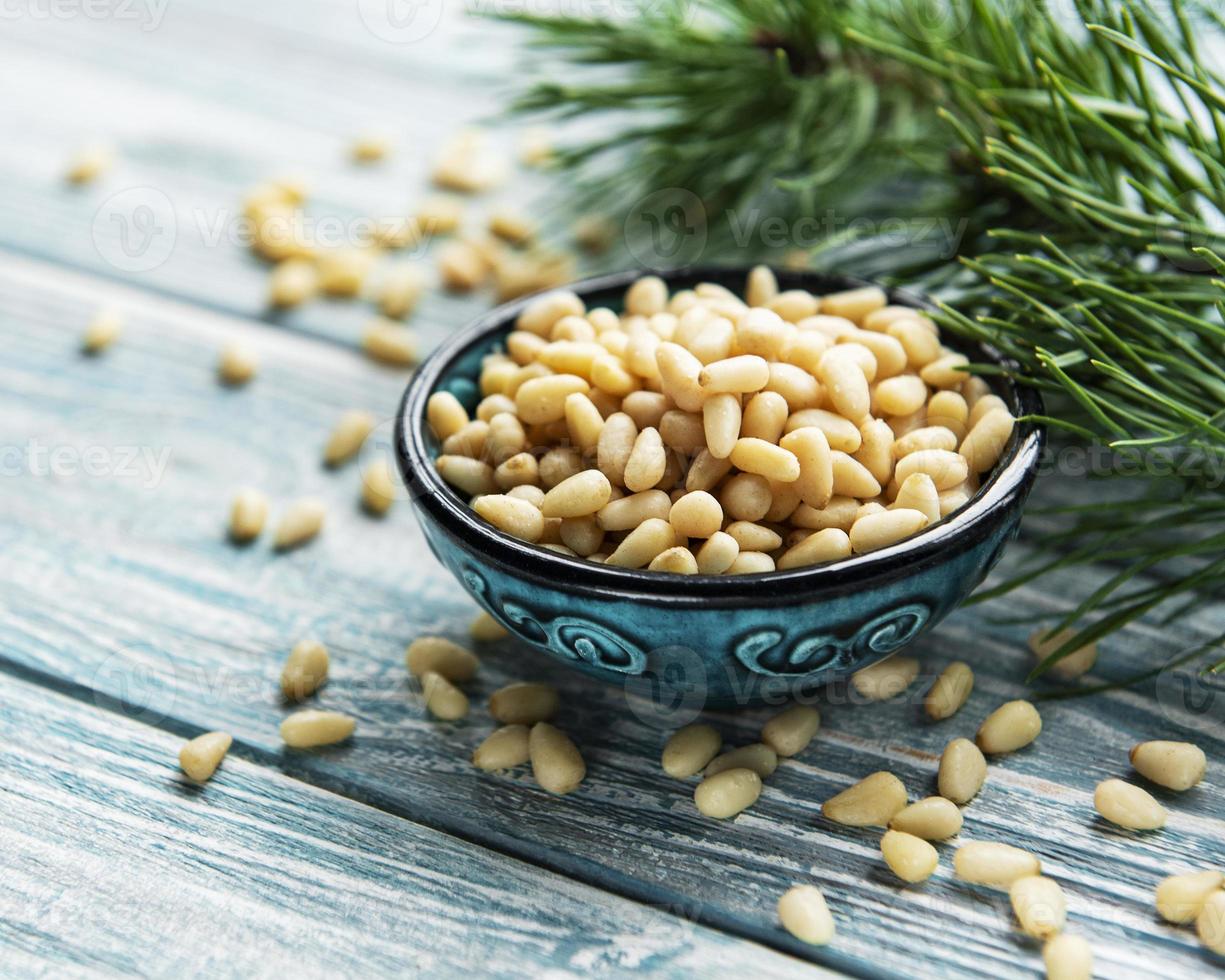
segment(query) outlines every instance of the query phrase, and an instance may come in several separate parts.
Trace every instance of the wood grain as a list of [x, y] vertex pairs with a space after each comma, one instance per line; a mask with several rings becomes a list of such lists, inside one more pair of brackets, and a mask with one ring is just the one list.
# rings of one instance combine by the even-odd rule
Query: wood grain
[[[961, 886], [951, 879], [947, 845], [937, 877], [923, 887], [899, 887], [879, 861], [876, 832], [836, 828], [819, 817], [819, 802], [872, 770], [890, 768], [919, 796], [931, 792], [936, 756], [949, 737], [967, 734], [1000, 701], [1025, 694], [1027, 625], [994, 619], [1042, 616], [1097, 580], [1060, 574], [1000, 602], [959, 612], [915, 649], [931, 673], [955, 657], [973, 663], [979, 683], [962, 715], [940, 726], [917, 725], [914, 699], [862, 707], [831, 691], [823, 700], [824, 730], [805, 755], [781, 765], [758, 805], [728, 825], [700, 818], [692, 804], [692, 786], [662, 776], [657, 755], [667, 731], [689, 718], [653, 719], [640, 703], [509, 642], [484, 650], [471, 719], [448, 726], [429, 722], [405, 677], [401, 655], [408, 640], [427, 631], [462, 639], [474, 606], [430, 558], [403, 502], [381, 523], [358, 512], [354, 468], [331, 474], [317, 464], [324, 433], [341, 409], [360, 405], [388, 414], [403, 379], [354, 357], [266, 327], [229, 320], [16, 261], [0, 274], [1, 384], [17, 396], [0, 419], [0, 446], [22, 445], [32, 433], [51, 446], [171, 448], [172, 462], [155, 488], [120, 477], [10, 475], [0, 522], [1, 656], [10, 669], [184, 735], [214, 726], [232, 730], [248, 756], [338, 793], [559, 872], [851, 973], [959, 976], [1026, 974], [1040, 969], [1038, 950], [1015, 933], [1004, 895]], [[1071, 927], [1092, 939], [1103, 976], [1199, 976], [1211, 963], [1189, 932], [1160, 924], [1151, 908], [1151, 888], [1164, 874], [1212, 860], [1224, 830], [1221, 775], [1213, 768], [1203, 785], [1179, 798], [1163, 793], [1174, 814], [1167, 830], [1140, 837], [1103, 827], [1091, 811], [1092, 786], [1107, 775], [1127, 775], [1126, 749], [1144, 738], [1194, 738], [1215, 759], [1221, 756], [1220, 701], [1179, 705], [1172, 676], [1152, 691], [1043, 705], [1045, 731], [1037, 747], [993, 765], [989, 788], [967, 811], [964, 839], [1000, 839], [1035, 850], [1069, 893]], [[564, 691], [561, 723], [582, 745], [591, 773], [579, 793], [557, 800], [537, 790], [526, 772], [497, 778], [472, 771], [467, 755], [492, 726], [479, 706], [501, 683], [523, 679], [549, 679]], [[318, 700], [360, 718], [354, 744], [318, 753], [285, 753], [275, 732], [285, 709], [274, 693], [279, 662], [294, 639], [317, 634], [333, 651], [335, 675]], [[274, 556], [263, 543], [237, 550], [223, 539], [228, 493], [244, 482], [264, 487], [277, 503], [308, 491], [328, 500], [329, 525], [317, 543], [289, 555]], [[1221, 630], [1225, 609], [1211, 607], [1173, 625], [1146, 624], [1113, 642], [1099, 674], [1116, 677]], [[839, 920], [839, 940], [825, 951], [800, 948], [774, 923], [773, 904], [791, 882], [819, 882]], [[240, 330], [265, 350], [266, 370], [249, 389], [219, 389], [210, 374], [218, 337]], [[123, 299], [131, 321], [123, 342], [101, 360], [75, 354], [75, 331], [96, 304]], [[753, 741], [768, 710], [711, 716], [731, 745]]]
[[0, 736], [7, 747], [0, 768], [0, 861], [6, 886], [0, 891], [0, 943], [9, 975], [109, 973], [161, 977], [208, 974], [219, 976], [454, 975], [466, 972], [509, 977], [614, 975], [630, 968], [683, 974], [713, 962], [771, 977], [807, 976], [811, 971], [795, 960], [715, 932], [663, 910], [634, 903], [302, 784], [231, 754], [212, 781], [202, 787], [184, 779], [176, 766], [179, 739], [0, 674]]

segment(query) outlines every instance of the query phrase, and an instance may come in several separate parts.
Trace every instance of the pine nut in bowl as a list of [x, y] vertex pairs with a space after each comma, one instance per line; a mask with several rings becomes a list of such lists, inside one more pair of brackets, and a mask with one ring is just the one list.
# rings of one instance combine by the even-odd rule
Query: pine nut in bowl
[[637, 271], [585, 280], [560, 293], [512, 302], [485, 315], [436, 350], [408, 384], [396, 424], [396, 457], [430, 549], [484, 608], [517, 637], [588, 674], [627, 686], [664, 704], [731, 706], [804, 695], [893, 653], [942, 620], [982, 581], [1016, 533], [1044, 444], [1041, 428], [1012, 419], [1041, 413], [1039, 395], [1002, 376], [967, 380], [959, 364], [1004, 362], [992, 348], [937, 335], [923, 297], [844, 277], [797, 271], [753, 276], [754, 309], [741, 301], [748, 269], [692, 269], [655, 275]]

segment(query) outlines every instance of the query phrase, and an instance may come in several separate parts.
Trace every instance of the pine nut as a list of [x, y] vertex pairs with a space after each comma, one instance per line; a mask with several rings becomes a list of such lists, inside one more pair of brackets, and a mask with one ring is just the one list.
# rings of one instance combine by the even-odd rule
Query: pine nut
[[1225, 874], [1216, 870], [1206, 870], [1167, 877], [1157, 885], [1155, 892], [1155, 904], [1160, 915], [1167, 921], [1178, 924], [1185, 924], [1195, 921], [1208, 898], [1225, 887]]
[[941, 519], [940, 497], [935, 485], [930, 476], [925, 473], [912, 473], [901, 486], [891, 508], [916, 510], [923, 514], [929, 524], [935, 523]]
[[673, 505], [667, 494], [659, 490], [649, 490], [612, 500], [597, 512], [597, 522], [604, 531], [609, 532], [632, 530], [651, 519], [668, 519]]
[[[1097, 647], [1095, 641], [1074, 650], [1050, 668], [1050, 673], [1061, 680], [1070, 681], [1081, 676], [1094, 666], [1097, 656]], [[1076, 630], [1070, 628], [1053, 632], [1039, 629], [1029, 637], [1029, 647], [1040, 662], [1058, 649], [1075, 634]]]
[[701, 368], [697, 379], [702, 392], [706, 395], [724, 392], [729, 393], [747, 393], [762, 390], [769, 380], [769, 366], [765, 359], [755, 355], [739, 355], [709, 364]]
[[421, 677], [423, 697], [425, 705], [430, 714], [441, 720], [452, 721], [465, 718], [469, 711], [469, 702], [467, 696], [441, 674], [433, 671], [426, 671]]
[[535, 457], [529, 453], [524, 452], [511, 457], [498, 466], [494, 472], [494, 480], [500, 489], [508, 490], [520, 485], [535, 485], [540, 481], [539, 465]]
[[977, 474], [986, 472], [996, 465], [1013, 431], [1015, 421], [1007, 409], [996, 409], [985, 414], [969, 431], [962, 442], [959, 453], [966, 461], [970, 471]]
[[[665, 443], [677, 448], [669, 439], [669, 433], [664, 431], [663, 420], [669, 409], [670, 403], [667, 397], [660, 392], [646, 391], [637, 391], [630, 394], [623, 400], [621, 408], [623, 412], [631, 417], [639, 429], [653, 426], [660, 429]], [[686, 413], [678, 413], [687, 419], [691, 417]]]
[[768, 266], [759, 265], [752, 268], [748, 274], [746, 283], [745, 298], [750, 307], [763, 307], [778, 295], [778, 285], [774, 273]]
[[426, 199], [416, 211], [415, 222], [419, 227], [420, 232], [427, 237], [452, 233], [458, 230], [463, 220], [463, 205], [459, 200], [451, 196], [436, 195]]
[[521, 212], [506, 207], [493, 212], [490, 217], [488, 225], [490, 233], [514, 245], [524, 245], [536, 234], [536, 227], [534, 222]]
[[927, 525], [927, 516], [918, 510], [899, 508], [898, 509], [866, 515], [855, 520], [849, 532], [851, 546], [855, 553], [861, 554], [887, 547], [916, 533]]
[[706, 394], [699, 385], [699, 377], [704, 369], [702, 363], [690, 352], [678, 344], [666, 342], [660, 344], [656, 351], [656, 361], [660, 374], [663, 393], [672, 398], [680, 410], [692, 412], [701, 411]]
[[831, 527], [816, 532], [790, 547], [777, 561], [778, 571], [839, 560], [851, 556], [851, 544], [848, 535], [840, 529]]
[[515, 399], [518, 415], [521, 421], [528, 424], [546, 423], [565, 419], [565, 399], [572, 393], [586, 393], [591, 389], [586, 381], [576, 375], [558, 374], [527, 380], [516, 392]]
[[112, 167], [114, 154], [111, 148], [100, 144], [95, 144], [84, 148], [77, 152], [71, 160], [65, 173], [65, 178], [68, 182], [79, 185], [87, 184], [95, 180]]
[[[553, 489], [569, 478], [582, 472], [584, 468], [583, 460], [576, 451], [568, 447], [560, 447], [549, 450], [540, 460], [538, 466], [539, 479], [546, 489]], [[541, 441], [542, 437], [533, 429], [528, 438], [535, 443]]]
[[1201, 781], [1206, 771], [1207, 760], [1204, 751], [1192, 743], [1165, 741], [1150, 741], [1134, 746], [1130, 753], [1131, 765], [1145, 778], [1166, 788], [1181, 792], [1192, 788]]
[[820, 726], [820, 714], [814, 707], [797, 704], [786, 709], [766, 722], [762, 729], [761, 735], [762, 741], [780, 757], [792, 757], [803, 751], [815, 736]]
[[905, 319], [916, 319], [920, 317], [920, 311], [913, 307], [898, 305], [888, 305], [877, 309], [865, 315], [862, 325], [863, 329], [884, 332], [892, 323]]
[[586, 767], [579, 750], [567, 735], [547, 722], [539, 722], [531, 728], [529, 738], [529, 754], [534, 777], [542, 788], [555, 795], [569, 794], [580, 785], [586, 774]]
[[310, 639], [301, 641], [294, 646], [284, 664], [281, 676], [281, 690], [284, 697], [291, 701], [299, 701], [314, 693], [326, 682], [329, 669], [329, 657], [326, 648], [317, 640]]
[[316, 259], [319, 289], [327, 295], [339, 297], [355, 297], [360, 294], [376, 253], [373, 249], [346, 247], [339, 247], [321, 250]]
[[272, 306], [284, 309], [295, 307], [313, 298], [318, 290], [318, 275], [315, 263], [305, 258], [290, 258], [278, 263], [272, 271], [269, 281], [269, 301]]
[[805, 427], [814, 426], [822, 430], [826, 437], [831, 449], [851, 453], [858, 451], [862, 442], [862, 435], [857, 424], [835, 413], [820, 409], [805, 409], [790, 415], [784, 430], [789, 433]]
[[822, 814], [829, 820], [848, 826], [887, 826], [890, 820], [907, 805], [907, 796], [904, 784], [893, 774], [886, 771], [874, 773], [826, 801], [822, 806]]
[[987, 764], [982, 752], [974, 742], [964, 738], [957, 738], [949, 742], [942, 755], [938, 772], [938, 790], [940, 795], [958, 805], [964, 805], [976, 796], [984, 784], [987, 773]]
[[437, 263], [439, 280], [446, 290], [456, 293], [466, 293], [476, 289], [484, 283], [491, 270], [489, 261], [474, 244], [466, 241], [451, 241], [442, 246], [437, 253]]
[[666, 284], [658, 276], [646, 276], [637, 280], [628, 288], [625, 298], [625, 308], [628, 314], [649, 316], [663, 311], [667, 306], [668, 294]]
[[323, 455], [325, 464], [330, 467], [338, 466], [354, 457], [375, 427], [376, 421], [372, 413], [359, 410], [349, 410], [343, 414], [332, 431], [325, 446]]
[[455, 396], [449, 392], [439, 391], [431, 395], [427, 402], [427, 421], [432, 432], [440, 442], [459, 432], [470, 421], [467, 412]]
[[493, 469], [487, 464], [479, 460], [457, 455], [441, 455], [435, 459], [435, 468], [442, 479], [468, 496], [475, 496], [492, 493], [499, 489]]
[[411, 675], [421, 677], [428, 672], [435, 672], [453, 682], [463, 682], [473, 679], [480, 663], [470, 651], [442, 637], [424, 636], [412, 641], [406, 651], [406, 665]]
[[757, 574], [774, 571], [776, 567], [773, 558], [769, 555], [761, 552], [741, 551], [736, 557], [725, 573], [730, 575], [747, 574]]
[[707, 450], [703, 450], [695, 458], [686, 476], [685, 489], [690, 491], [699, 490], [713, 490], [722, 479], [730, 472], [731, 464], [729, 460], [716, 458]]
[[913, 473], [925, 473], [932, 478], [938, 490], [942, 491], [950, 489], [964, 482], [969, 473], [966, 461], [962, 456], [945, 450], [931, 449], [910, 453], [898, 461], [895, 468], [895, 477], [900, 485]]
[[545, 491], [539, 487], [528, 485], [522, 485], [512, 488], [506, 492], [507, 496], [526, 501], [534, 506], [538, 509], [543, 505]]
[[247, 488], [239, 491], [236, 495], [231, 506], [230, 527], [230, 536], [233, 541], [241, 543], [253, 540], [261, 534], [268, 512], [268, 499], [258, 490]]
[[824, 508], [816, 509], [802, 503], [792, 516], [792, 522], [798, 527], [820, 530], [828, 528], [836, 528], [848, 533], [855, 522], [859, 505], [854, 498], [843, 496], [834, 496]]
[[917, 317], [903, 317], [888, 326], [886, 333], [898, 340], [906, 351], [909, 366], [913, 369], [919, 369], [936, 360], [941, 354], [938, 336]]
[[766, 308], [780, 316], [784, 320], [791, 323], [797, 323], [816, 314], [820, 306], [820, 301], [808, 291], [802, 290], [789, 290], [779, 293], [766, 304]]
[[881, 854], [889, 867], [898, 878], [909, 883], [917, 883], [925, 880], [933, 874], [938, 864], [938, 855], [934, 847], [922, 838], [896, 830], [888, 830], [883, 836], [880, 843]]
[[231, 386], [241, 386], [250, 381], [258, 371], [258, 357], [253, 349], [247, 344], [237, 341], [226, 344], [223, 348], [218, 363], [218, 377], [222, 383]]
[[1225, 956], [1225, 891], [1218, 891], [1207, 898], [1196, 920], [1197, 934], [1202, 944], [1217, 954]]
[[843, 317], [857, 324], [861, 323], [868, 314], [885, 307], [887, 301], [884, 292], [879, 287], [869, 286], [828, 294], [821, 298], [821, 309], [824, 314]]
[[796, 429], [783, 437], [779, 446], [795, 455], [799, 466], [799, 475], [795, 481], [795, 488], [801, 499], [808, 506], [819, 509], [827, 506], [834, 492], [834, 459], [827, 437], [821, 428], [813, 426]]
[[637, 429], [633, 421], [628, 415], [618, 412], [608, 417], [604, 422], [597, 444], [597, 466], [615, 486], [624, 486], [624, 475], [637, 438]]
[[[956, 392], [948, 391], [940, 391], [933, 394], [927, 406], [926, 421], [927, 426], [946, 428], [952, 432], [957, 443], [963, 438], [966, 431], [969, 411], [965, 398]], [[947, 448], [942, 446], [926, 447], [927, 448]]]
[[966, 842], [958, 848], [954, 856], [954, 871], [959, 880], [1000, 889], [1009, 889], [1016, 880], [1041, 874], [1041, 863], [1035, 855], [1011, 845], [995, 842]]
[[1093, 971], [1093, 957], [1091, 948], [1086, 940], [1081, 936], [1063, 933], [1053, 937], [1044, 944], [1043, 953], [1047, 980], [1091, 980]]
[[809, 885], [795, 885], [779, 899], [778, 912], [781, 923], [790, 934], [801, 941], [813, 945], [827, 945], [835, 936], [835, 924], [822, 894], [816, 887]]
[[954, 432], [943, 425], [932, 424], [912, 430], [894, 442], [892, 448], [894, 458], [898, 460], [912, 453], [924, 450], [938, 449], [951, 452], [957, 448], [958, 440]]
[[963, 824], [962, 814], [955, 804], [942, 796], [931, 796], [911, 804], [900, 811], [891, 819], [888, 826], [892, 829], [927, 840], [945, 840], [959, 834]]
[[704, 776], [708, 778], [726, 771], [736, 769], [750, 769], [763, 779], [769, 777], [776, 770], [778, 763], [777, 753], [767, 745], [760, 743], [755, 743], [722, 753], [714, 759], [705, 767]]
[[968, 376], [964, 369], [968, 366], [968, 358], [961, 354], [954, 353], [939, 357], [922, 367], [919, 373], [923, 381], [932, 388], [941, 389], [956, 389]]
[[877, 663], [856, 672], [851, 676], [851, 685], [860, 696], [871, 701], [886, 700], [897, 696], [907, 689], [917, 677], [920, 665], [918, 659], [900, 655], [894, 655]]
[[283, 743], [292, 748], [303, 749], [331, 745], [344, 741], [352, 735], [356, 727], [356, 720], [339, 712], [311, 709], [307, 709], [295, 713], [285, 718], [280, 725], [280, 733]]
[[667, 520], [652, 518], [645, 521], [628, 534], [607, 559], [606, 564], [628, 568], [640, 568], [649, 564], [657, 555], [675, 545], [675, 532]]
[[606, 505], [610, 500], [612, 489], [607, 477], [599, 470], [587, 470], [565, 479], [547, 492], [541, 509], [544, 516], [565, 518], [584, 517], [594, 514]]
[[832, 489], [834, 494], [862, 499], [876, 497], [881, 493], [882, 487], [865, 466], [850, 455], [839, 451], [831, 451]]
[[388, 461], [383, 458], [373, 462], [363, 471], [362, 478], [361, 498], [363, 506], [368, 513], [377, 516], [384, 516], [395, 501], [398, 493], [399, 484]]
[[963, 662], [957, 661], [948, 665], [936, 679], [925, 698], [925, 710], [929, 718], [934, 721], [941, 721], [952, 717], [966, 702], [973, 688], [974, 678], [972, 669]]
[[532, 543], [541, 541], [544, 531], [544, 519], [541, 510], [526, 501], [508, 495], [486, 494], [479, 497], [473, 504], [473, 508], [480, 516], [500, 530], [522, 540]]
[[661, 765], [666, 774], [675, 778], [688, 778], [702, 771], [718, 752], [722, 744], [722, 738], [716, 729], [706, 724], [693, 724], [678, 730], [666, 741], [661, 758]]
[[481, 458], [484, 454], [489, 432], [489, 423], [479, 419], [470, 422], [453, 435], [443, 442], [442, 448], [443, 454], [467, 456], [471, 458]]
[[1036, 875], [1016, 879], [1009, 888], [1010, 900], [1017, 920], [1023, 932], [1038, 939], [1046, 939], [1061, 932], [1066, 922], [1066, 899], [1060, 886], [1052, 879]]
[[1094, 796], [1095, 808], [1103, 818], [1125, 829], [1143, 831], [1159, 829], [1165, 825], [1168, 815], [1164, 807], [1143, 789], [1118, 779], [1108, 779], [1098, 784]]
[[818, 366], [818, 378], [825, 387], [828, 398], [839, 414], [856, 425], [867, 416], [871, 405], [871, 397], [866, 377], [854, 358], [843, 349], [836, 346], [823, 355]]
[[986, 754], [1002, 754], [1016, 751], [1032, 743], [1040, 734], [1042, 727], [1041, 717], [1032, 703], [1022, 700], [1015, 700], [1006, 703], [998, 708], [982, 722], [976, 736], [976, 745]]
[[729, 479], [724, 485], [719, 500], [725, 514], [735, 520], [757, 521], [763, 519], [771, 505], [771, 492], [769, 482], [760, 474], [739, 473]]
[[362, 341], [363, 350], [373, 360], [392, 366], [402, 367], [414, 364], [417, 359], [417, 344], [416, 335], [410, 330], [393, 321], [377, 317], [367, 328], [363, 334]]
[[772, 552], [782, 546], [782, 537], [768, 527], [744, 521], [737, 521], [727, 525], [726, 532], [735, 539], [742, 552]]
[[789, 336], [782, 355], [785, 362], [803, 369], [815, 378], [818, 376], [818, 368], [821, 358], [833, 345], [832, 341], [820, 331], [803, 329], [802, 323], [800, 328]]
[[748, 310], [740, 319], [735, 331], [736, 346], [741, 354], [757, 355], [769, 361], [777, 361], [788, 336], [789, 327], [777, 313], [768, 309], [757, 308]]
[[287, 550], [306, 543], [317, 535], [323, 526], [326, 510], [322, 502], [313, 498], [304, 498], [292, 503], [283, 514], [274, 534], [274, 547], [278, 550]]
[[122, 332], [123, 326], [123, 319], [118, 312], [111, 310], [102, 310], [93, 317], [82, 336], [81, 345], [83, 351], [88, 354], [95, 355], [102, 353], [116, 341]]
[[789, 363], [771, 363], [769, 369], [769, 377], [765, 387], [766, 392], [780, 396], [784, 401], [789, 411], [800, 411], [815, 408], [823, 402], [823, 392], [819, 381], [805, 370]]
[[553, 686], [540, 683], [521, 683], [507, 685], [494, 692], [490, 697], [489, 710], [494, 719], [505, 725], [518, 724], [529, 726], [552, 718], [559, 705], [559, 694]]
[[662, 479], [667, 463], [667, 456], [658, 430], [650, 427], [639, 432], [626, 462], [623, 477], [625, 487], [632, 492], [641, 492], [652, 488]]
[[708, 538], [719, 531], [723, 523], [723, 512], [716, 498], [706, 491], [695, 491], [683, 494], [671, 507], [668, 518], [679, 537]]
[[995, 394], [987, 393], [972, 403], [967, 420], [967, 431], [971, 431], [986, 415], [996, 410], [1007, 411], [1007, 404]]
[[731, 536], [719, 531], [709, 537], [696, 554], [699, 573], [707, 575], [716, 575], [725, 573], [735, 561], [739, 554], [739, 546]]
[[605, 534], [593, 515], [562, 519], [560, 530], [561, 542], [580, 556], [588, 557], [598, 551], [603, 544]]
[[178, 757], [181, 770], [192, 780], [198, 783], [204, 783], [212, 777], [232, 745], [232, 738], [227, 732], [215, 731], [198, 736], [183, 744]]
[[762, 790], [761, 780], [757, 773], [749, 769], [735, 768], [725, 770], [706, 778], [696, 787], [694, 797], [696, 807], [703, 815], [717, 819], [726, 819], [734, 817], [757, 801]]
[[727, 458], [731, 453], [739, 437], [742, 425], [742, 414], [739, 396], [728, 393], [720, 393], [707, 398], [702, 408], [704, 433], [707, 447], [712, 455], [720, 459]]
[[799, 461], [794, 454], [778, 446], [756, 438], [740, 438], [736, 442], [729, 457], [733, 465], [747, 473], [755, 473], [773, 480], [787, 483], [798, 479], [800, 475]]
[[536, 298], [527, 304], [516, 320], [516, 329], [530, 332], [543, 337], [548, 335], [555, 324], [565, 316], [585, 316], [586, 308], [582, 299], [571, 291], [556, 291]]
[[510, 635], [508, 630], [503, 626], [487, 612], [482, 609], [469, 625], [469, 634], [474, 641], [481, 642], [494, 642], [502, 639]]
[[498, 728], [481, 742], [474, 752], [472, 759], [474, 765], [484, 771], [499, 771], [514, 768], [527, 762], [529, 758], [529, 729], [524, 725], [516, 724]]
[[377, 292], [377, 302], [381, 313], [386, 317], [397, 320], [402, 320], [414, 310], [425, 289], [425, 277], [416, 265], [401, 263], [389, 270], [380, 283]]

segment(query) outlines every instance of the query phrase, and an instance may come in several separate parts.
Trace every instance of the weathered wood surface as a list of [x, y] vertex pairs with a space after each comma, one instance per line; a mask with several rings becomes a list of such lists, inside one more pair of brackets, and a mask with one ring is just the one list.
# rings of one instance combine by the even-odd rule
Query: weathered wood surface
[[762, 976], [796, 977], [811, 971], [798, 961], [711, 930], [669, 912], [624, 899], [303, 784], [232, 754], [206, 788], [187, 781], [177, 770], [178, 738], [0, 673], [0, 736], [6, 747], [0, 769], [0, 841], [5, 886], [0, 891], [0, 974], [65, 976], [107, 973], [160, 977], [208, 974], [215, 976], [457, 975], [465, 973], [511, 977], [617, 975], [636, 968], [680, 977], [714, 962]]
[[[1041, 969], [1036, 946], [1018, 939], [1003, 895], [962, 887], [951, 879], [947, 846], [941, 871], [924, 887], [899, 887], [878, 859], [876, 831], [848, 831], [821, 820], [819, 802], [868, 772], [889, 767], [919, 796], [931, 792], [936, 757], [948, 738], [967, 733], [1000, 701], [1025, 693], [1027, 626], [993, 619], [1047, 614], [1091, 582], [1060, 575], [1003, 601], [959, 612], [917, 648], [930, 672], [956, 657], [973, 663], [979, 686], [960, 717], [941, 726], [918, 726], [913, 703], [855, 706], [825, 698], [823, 733], [804, 755], [779, 767], [759, 804], [729, 825], [702, 819], [693, 808], [690, 785], [666, 779], [657, 766], [664, 731], [687, 718], [653, 724], [625, 696], [508, 642], [485, 651], [471, 719], [451, 726], [430, 722], [406, 681], [401, 653], [408, 640], [427, 631], [461, 637], [475, 607], [429, 557], [405, 503], [380, 523], [358, 512], [354, 466], [332, 474], [318, 466], [318, 448], [338, 412], [357, 405], [388, 413], [403, 379], [345, 352], [259, 325], [234, 322], [16, 260], [0, 276], [0, 329], [6, 352], [0, 375], [10, 403], [0, 419], [0, 446], [23, 445], [32, 434], [48, 446], [172, 449], [171, 461], [155, 487], [121, 474], [51, 477], [24, 470], [7, 477], [0, 523], [0, 655], [10, 670], [183, 735], [218, 726], [233, 732], [248, 757], [338, 793], [556, 871], [848, 972], [959, 976], [1021, 974]], [[1037, 747], [995, 764], [989, 788], [967, 811], [963, 839], [1000, 839], [1034, 849], [1069, 892], [1071, 927], [1092, 938], [1103, 976], [1202, 974], [1211, 962], [1188, 933], [1155, 920], [1150, 889], [1167, 872], [1216, 860], [1224, 827], [1220, 773], [1171, 804], [1171, 826], [1159, 834], [1137, 836], [1102, 827], [1091, 809], [1092, 787], [1106, 775], [1127, 775], [1126, 749], [1143, 738], [1193, 737], [1216, 759], [1222, 753], [1221, 701], [1179, 706], [1172, 678], [1164, 678], [1161, 699], [1143, 691], [1044, 705], [1045, 731]], [[509, 680], [550, 679], [564, 691], [562, 724], [581, 743], [591, 771], [581, 791], [560, 800], [540, 792], [525, 772], [498, 778], [475, 773], [467, 757], [491, 726], [481, 707], [487, 694]], [[284, 709], [274, 691], [279, 662], [294, 639], [317, 634], [333, 651], [335, 675], [318, 700], [360, 718], [354, 744], [318, 753], [286, 753], [276, 735]], [[229, 492], [240, 483], [262, 486], [277, 503], [308, 492], [329, 501], [329, 525], [317, 543], [287, 555], [272, 555], [264, 542], [238, 550], [223, 539]], [[1225, 610], [1215, 606], [1172, 626], [1146, 625], [1111, 643], [1100, 676], [1118, 676], [1221, 631]], [[776, 926], [773, 909], [779, 894], [797, 879], [821, 883], [839, 920], [839, 940], [825, 951], [800, 948]], [[237, 329], [265, 349], [265, 372], [245, 391], [222, 390], [210, 374], [220, 336]], [[75, 353], [76, 331], [94, 307], [119, 298], [129, 311], [129, 331], [112, 352], [96, 360]], [[752, 742], [768, 710], [714, 716], [730, 744]]]

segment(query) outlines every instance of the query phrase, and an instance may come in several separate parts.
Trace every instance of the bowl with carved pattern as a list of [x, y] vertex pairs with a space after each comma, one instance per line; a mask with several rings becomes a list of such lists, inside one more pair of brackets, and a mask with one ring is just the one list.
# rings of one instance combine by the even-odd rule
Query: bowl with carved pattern
[[[1020, 419], [1000, 459], [969, 502], [942, 520], [893, 545], [825, 565], [734, 576], [686, 575], [610, 566], [562, 554], [517, 539], [487, 524], [434, 469], [440, 446], [426, 422], [426, 400], [436, 391], [450, 391], [472, 413], [481, 397], [477, 381], [483, 356], [499, 349], [529, 298], [506, 304], [481, 317], [440, 346], [416, 372], [403, 397], [395, 426], [396, 459], [430, 549], [474, 599], [517, 638], [582, 672], [629, 689], [662, 705], [750, 705], [804, 696], [892, 654], [938, 624], [981, 583], [1019, 529], [1022, 508], [1037, 472], [1044, 437], [1041, 428], [1022, 419], [1042, 411], [1038, 394], [1003, 375], [988, 375], [992, 389]], [[569, 287], [588, 304], [619, 310], [627, 286], [645, 272], [637, 271], [583, 280]], [[708, 281], [736, 290], [745, 282], [746, 268], [707, 268], [658, 273], [672, 292]], [[867, 285], [863, 280], [804, 271], [777, 272], [780, 289], [806, 289], [817, 295]], [[978, 364], [1006, 364], [1001, 355], [989, 346], [946, 337], [946, 342]], [[932, 310], [930, 301], [906, 290], [886, 289], [890, 303]]]

